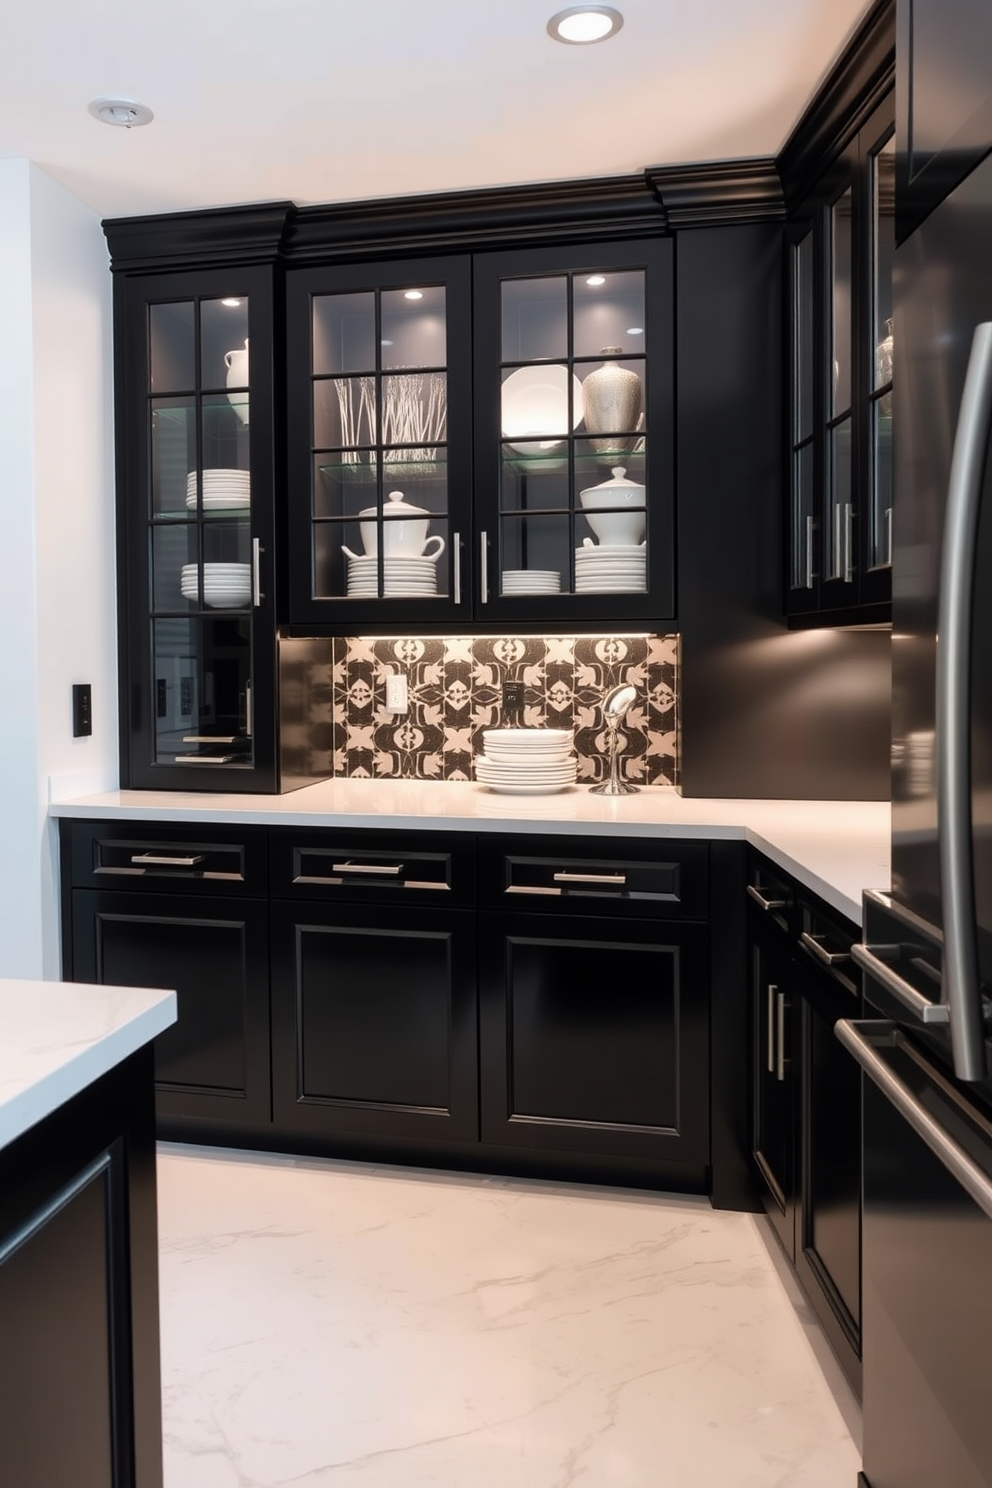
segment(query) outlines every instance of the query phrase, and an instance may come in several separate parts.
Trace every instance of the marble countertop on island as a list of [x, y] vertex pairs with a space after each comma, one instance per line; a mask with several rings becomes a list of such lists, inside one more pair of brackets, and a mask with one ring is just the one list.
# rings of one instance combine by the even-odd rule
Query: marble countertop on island
[[176, 1020], [176, 995], [174, 991], [29, 980], [0, 980], [0, 1148], [4, 1147], [142, 1047]]
[[890, 882], [890, 808], [888, 802], [782, 801], [685, 798], [672, 788], [646, 787], [630, 797], [605, 797], [578, 786], [555, 795], [499, 795], [469, 782], [337, 778], [279, 796], [185, 792], [115, 791], [52, 804], [51, 813], [60, 817], [340, 828], [386, 828], [394, 830], [462, 830], [589, 837], [666, 837], [746, 840], [838, 911], [859, 924], [863, 889], [888, 889]]

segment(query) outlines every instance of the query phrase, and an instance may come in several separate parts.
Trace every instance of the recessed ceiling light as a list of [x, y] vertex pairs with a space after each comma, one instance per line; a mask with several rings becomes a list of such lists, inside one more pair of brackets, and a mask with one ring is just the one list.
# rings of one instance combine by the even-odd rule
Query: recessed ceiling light
[[588, 277], [585, 282], [589, 287], [599, 287], [605, 284], [606, 280], [604, 275], [599, 274], [595, 274]]
[[617, 33], [624, 23], [621, 13], [612, 7], [603, 5], [584, 4], [570, 7], [556, 13], [547, 24], [547, 32], [553, 39], [569, 44], [589, 44], [607, 39]]
[[99, 98], [92, 101], [88, 106], [88, 113], [105, 124], [128, 128], [144, 126], [151, 122], [154, 117], [152, 110], [145, 105], [133, 100], [125, 99]]
[[626, 334], [634, 336], [643, 334], [643, 327], [637, 326], [627, 328]]
[[221, 304], [226, 307], [232, 308], [236, 308], [240, 307], [242, 302], [240, 298], [234, 297], [226, 297], [221, 299]]
[[409, 300], [416, 301], [423, 298], [423, 293], [415, 289], [404, 291], [404, 297]]

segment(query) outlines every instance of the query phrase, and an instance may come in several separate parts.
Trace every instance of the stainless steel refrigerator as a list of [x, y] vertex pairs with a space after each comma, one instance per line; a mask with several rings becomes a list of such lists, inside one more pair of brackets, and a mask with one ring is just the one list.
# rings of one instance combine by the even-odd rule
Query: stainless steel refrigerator
[[864, 1019], [838, 1025], [839, 1036], [863, 1066], [863, 1250], [864, 1474], [869, 1488], [988, 1488], [992, 1483], [992, 1058], [988, 994], [992, 986], [992, 293], [992, 162], [990, 156], [904, 241], [895, 258], [895, 456], [893, 650], [893, 873], [891, 893], [865, 895], [864, 945], [855, 952], [866, 973]]

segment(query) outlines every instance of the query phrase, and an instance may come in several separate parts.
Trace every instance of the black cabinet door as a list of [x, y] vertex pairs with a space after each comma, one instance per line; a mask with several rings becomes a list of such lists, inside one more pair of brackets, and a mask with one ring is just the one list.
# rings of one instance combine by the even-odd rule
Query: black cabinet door
[[900, 0], [897, 9], [897, 96], [899, 104], [897, 175], [897, 234], [899, 242], [910, 234], [992, 148], [992, 8], [983, 0]]
[[198, 898], [192, 895], [137, 894], [76, 890], [73, 894], [73, 967], [75, 981], [176, 989], [178, 996], [178, 1021], [155, 1041], [156, 1106], [160, 1116], [265, 1123], [270, 1120], [269, 1063], [268, 961], [265, 901]]
[[273, 1043], [273, 1092], [275, 1124], [281, 1129], [323, 1136], [355, 1135], [447, 1141], [477, 1141], [477, 1035], [473, 917], [470, 911], [404, 910], [381, 906], [274, 903], [272, 909]]
[[792, 983], [792, 968], [788, 951], [769, 930], [751, 917], [749, 929], [749, 977], [752, 1095], [751, 1144], [762, 1203], [789, 1257], [795, 1257], [796, 1074], [797, 1067], [795, 1043], [796, 1013]]
[[703, 1164], [709, 1159], [709, 971], [706, 926], [589, 919], [580, 925], [560, 917], [484, 912], [480, 915], [480, 1017], [482, 1137], [488, 1142], [536, 1149]]
[[800, 963], [793, 966], [794, 988], [801, 1005], [801, 1126], [802, 1158], [795, 1254], [797, 1271], [851, 1383], [860, 1394], [861, 1191], [861, 1082], [859, 1065], [833, 1035], [837, 1018], [857, 1016], [860, 1004], [852, 988], [832, 989], [828, 978]]

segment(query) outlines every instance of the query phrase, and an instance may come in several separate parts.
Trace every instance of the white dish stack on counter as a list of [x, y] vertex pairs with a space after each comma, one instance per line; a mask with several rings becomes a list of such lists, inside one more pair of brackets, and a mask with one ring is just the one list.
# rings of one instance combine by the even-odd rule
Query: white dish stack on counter
[[573, 738], [571, 730], [528, 728], [502, 728], [483, 731], [484, 754], [476, 759], [476, 779], [492, 791], [503, 794], [549, 794], [564, 790], [576, 782], [577, 764], [572, 748]]

